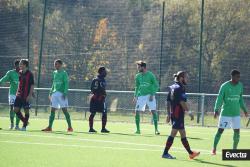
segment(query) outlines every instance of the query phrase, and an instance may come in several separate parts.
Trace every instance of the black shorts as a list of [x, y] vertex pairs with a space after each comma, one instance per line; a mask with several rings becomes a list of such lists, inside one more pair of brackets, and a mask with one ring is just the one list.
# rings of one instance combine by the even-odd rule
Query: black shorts
[[177, 118], [171, 117], [172, 127], [173, 129], [177, 129], [182, 130], [180, 129], [185, 129], [184, 124], [184, 116], [182, 117]]
[[14, 103], [14, 107], [16, 107], [26, 109], [30, 109], [30, 103], [25, 100], [27, 99], [22, 99], [22, 98], [17, 96]]
[[90, 111], [91, 113], [100, 112], [98, 113], [103, 113], [107, 112], [107, 110], [106, 106], [105, 101], [101, 101], [92, 99], [90, 101]]

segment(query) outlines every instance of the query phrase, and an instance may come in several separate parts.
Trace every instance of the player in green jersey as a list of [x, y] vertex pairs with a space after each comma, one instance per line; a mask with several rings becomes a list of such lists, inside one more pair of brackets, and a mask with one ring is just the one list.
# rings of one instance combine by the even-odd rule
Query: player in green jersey
[[134, 100], [132, 101], [136, 102], [135, 113], [136, 132], [134, 133], [139, 134], [140, 134], [140, 112], [145, 110], [146, 105], [148, 106], [150, 111], [151, 111], [155, 128], [155, 134], [158, 135], [160, 134], [158, 130], [158, 118], [156, 110], [156, 100], [155, 95], [159, 88], [159, 85], [154, 74], [152, 72], [148, 71], [146, 67], [146, 63], [142, 61], [138, 61], [137, 64], [138, 73], [135, 78], [135, 89]]
[[247, 109], [244, 102], [242, 95], [243, 95], [243, 86], [241, 82], [240, 81], [240, 72], [237, 70], [232, 70], [231, 73], [231, 80], [228, 81], [222, 84], [219, 91], [219, 94], [216, 101], [214, 111], [214, 118], [217, 118], [220, 109], [221, 107], [221, 109], [218, 126], [218, 130], [216, 134], [214, 139], [214, 143], [212, 151], [212, 155], [216, 155], [216, 149], [224, 129], [232, 128], [234, 130], [233, 141], [233, 149], [237, 149], [238, 144], [240, 139], [240, 110], [241, 108], [244, 112], [245, 116], [248, 117]]
[[[19, 69], [19, 60], [15, 60], [14, 64], [15, 68], [16, 69], [10, 70], [0, 79], [0, 84], [5, 83], [3, 82], [8, 82], [10, 83], [9, 96], [8, 95], [10, 110], [10, 123], [11, 121], [10, 129], [12, 130], [14, 127], [14, 121], [15, 113], [13, 109], [14, 109], [14, 103], [16, 98], [16, 94], [18, 86], [19, 80], [19, 73], [18, 75]], [[16, 124], [15, 128], [16, 130], [20, 130], [19, 125], [20, 120], [16, 115]]]
[[59, 59], [57, 59], [56, 61], [55, 59], [54, 65], [56, 70], [53, 73], [53, 82], [52, 87], [50, 91], [49, 97], [51, 102], [51, 114], [49, 118], [49, 126], [41, 131], [49, 132], [53, 130], [52, 129], [53, 122], [55, 118], [55, 113], [56, 109], [60, 109], [61, 108], [65, 116], [68, 126], [68, 132], [73, 132], [73, 129], [71, 125], [71, 121], [69, 113], [67, 110], [68, 106], [68, 97], [67, 99], [68, 91], [68, 75], [66, 71], [62, 69], [63, 62]]

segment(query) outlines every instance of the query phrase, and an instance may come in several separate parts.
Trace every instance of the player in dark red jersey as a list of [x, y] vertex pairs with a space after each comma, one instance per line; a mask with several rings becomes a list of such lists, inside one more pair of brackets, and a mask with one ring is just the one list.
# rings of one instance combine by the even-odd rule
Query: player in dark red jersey
[[[22, 131], [26, 131], [26, 128], [28, 124], [29, 116], [30, 103], [33, 95], [34, 89], [34, 78], [32, 73], [28, 70], [29, 64], [28, 60], [27, 59], [23, 59], [20, 61], [19, 68], [20, 68], [19, 75], [19, 82], [18, 89], [16, 94], [16, 98], [14, 104], [14, 110], [17, 116], [22, 120], [23, 124]], [[23, 108], [25, 113], [25, 116], [23, 116], [21, 112], [21, 108]]]

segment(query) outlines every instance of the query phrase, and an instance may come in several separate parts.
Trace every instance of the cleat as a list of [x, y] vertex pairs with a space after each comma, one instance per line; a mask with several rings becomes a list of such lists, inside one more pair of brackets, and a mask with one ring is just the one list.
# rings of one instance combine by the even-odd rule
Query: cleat
[[97, 131], [92, 128], [90, 130], [89, 128], [89, 133], [97, 133]]
[[155, 132], [155, 135], [160, 135], [160, 133], [157, 129]]
[[52, 132], [52, 128], [48, 127], [46, 128], [41, 130], [41, 131], [48, 132]]
[[199, 156], [200, 152], [194, 152], [191, 154], [189, 154], [189, 158], [192, 159], [193, 159], [198, 156]]
[[138, 130], [134, 133], [137, 134], [141, 134], [140, 130]]
[[163, 153], [162, 158], [169, 159], [176, 159], [176, 157], [174, 157], [167, 153], [168, 154], [164, 154]]
[[211, 154], [212, 155], [216, 155], [216, 149], [212, 149]]
[[67, 132], [73, 132], [73, 128], [71, 127], [70, 126], [67, 130]]
[[110, 131], [105, 128], [101, 130], [101, 133], [110, 133]]
[[14, 124], [12, 122], [9, 129], [12, 130], [14, 129]]
[[19, 130], [17, 131], [21, 130], [17, 124], [15, 127], [15, 130]]
[[26, 127], [22, 127], [21, 130], [22, 131], [26, 131]]

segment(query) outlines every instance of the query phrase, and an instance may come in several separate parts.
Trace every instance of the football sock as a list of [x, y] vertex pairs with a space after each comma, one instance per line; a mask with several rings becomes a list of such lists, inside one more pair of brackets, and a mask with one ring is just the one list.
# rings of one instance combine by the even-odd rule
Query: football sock
[[187, 138], [185, 137], [186, 138], [182, 138], [181, 141], [183, 145], [189, 154], [192, 154], [193, 153], [190, 148]]
[[107, 121], [107, 115], [108, 114], [104, 113], [102, 115], [102, 129], [105, 129]]
[[89, 117], [89, 128], [92, 129], [93, 129], [93, 125], [94, 121], [95, 113], [91, 113]]
[[68, 112], [69, 111], [63, 111], [64, 114], [68, 125], [68, 129], [69, 128], [73, 127], [71, 125], [71, 121], [70, 116]]
[[52, 128], [55, 117], [55, 112], [53, 111], [52, 110], [49, 118], [49, 126], [47, 127]]
[[158, 131], [158, 122], [157, 113], [156, 112], [152, 112], [153, 114], [153, 120], [155, 128], [155, 131]]
[[165, 150], [164, 148], [164, 153], [162, 154], [168, 154], [168, 152], [173, 143], [174, 139], [174, 137], [170, 136], [169, 136], [166, 143]]
[[214, 143], [213, 148], [216, 149], [222, 134], [223, 133], [217, 132], [214, 139]]
[[136, 111], [135, 120], [137, 131], [140, 131], [140, 116], [139, 112], [137, 112]]
[[234, 132], [233, 139], [233, 149], [237, 149], [238, 144], [240, 139], [240, 135], [239, 132]]

